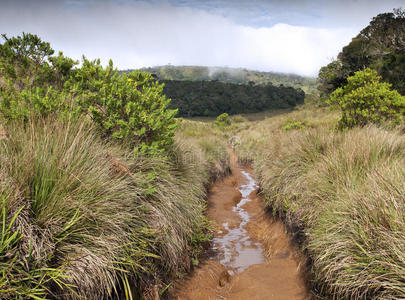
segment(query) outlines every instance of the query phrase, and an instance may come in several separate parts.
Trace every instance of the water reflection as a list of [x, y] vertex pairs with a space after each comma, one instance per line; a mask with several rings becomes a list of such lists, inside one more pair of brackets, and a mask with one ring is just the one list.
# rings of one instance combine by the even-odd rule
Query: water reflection
[[248, 234], [245, 228], [250, 219], [249, 213], [243, 209], [244, 205], [252, 200], [250, 194], [258, 188], [256, 183], [249, 173], [242, 171], [242, 173], [248, 181], [247, 183], [240, 186], [239, 187], [242, 197], [239, 203], [231, 209], [241, 220], [239, 227], [233, 228], [229, 228], [229, 224], [227, 223], [222, 224], [227, 233], [223, 236], [214, 238], [212, 242], [212, 248], [214, 251], [214, 258], [220, 260], [218, 261], [231, 271], [237, 273], [242, 271], [251, 265], [266, 262], [261, 244], [252, 240]]

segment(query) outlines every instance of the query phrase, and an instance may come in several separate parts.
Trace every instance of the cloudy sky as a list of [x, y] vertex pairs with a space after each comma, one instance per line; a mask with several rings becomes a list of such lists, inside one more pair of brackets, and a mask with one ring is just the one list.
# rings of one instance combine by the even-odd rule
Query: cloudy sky
[[62, 50], [65, 55], [79, 59], [83, 54], [92, 59], [100, 57], [104, 64], [111, 58], [117, 67], [121, 69], [170, 64], [175, 65], [195, 65], [239, 67], [258, 70], [296, 73], [301, 75], [316, 76], [319, 68], [327, 63], [378, 13], [389, 12], [394, 8], [404, 6], [404, 0], [206, 0], [38, 0], [0, 0], [0, 32], [12, 36], [25, 32], [36, 33], [44, 40], [49, 41], [55, 50]]

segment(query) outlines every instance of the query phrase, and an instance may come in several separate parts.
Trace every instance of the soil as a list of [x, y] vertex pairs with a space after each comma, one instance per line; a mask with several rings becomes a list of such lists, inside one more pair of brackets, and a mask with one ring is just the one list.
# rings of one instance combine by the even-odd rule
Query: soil
[[213, 241], [205, 259], [195, 268], [191, 274], [173, 286], [170, 293], [170, 299], [182, 300], [237, 299], [243, 300], [300, 299], [311, 299], [306, 286], [297, 250], [291, 243], [284, 226], [281, 222], [271, 218], [265, 211], [261, 200], [257, 193], [257, 187], [251, 176], [251, 170], [242, 168], [238, 165], [236, 157], [232, 153], [231, 158], [232, 174], [221, 181], [214, 184], [210, 191], [208, 202], [207, 216], [216, 224], [216, 228]]

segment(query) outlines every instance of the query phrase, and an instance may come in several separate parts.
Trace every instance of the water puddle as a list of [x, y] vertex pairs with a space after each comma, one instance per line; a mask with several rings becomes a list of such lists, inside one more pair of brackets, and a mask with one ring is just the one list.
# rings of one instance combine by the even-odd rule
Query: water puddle
[[250, 221], [250, 214], [242, 207], [247, 203], [252, 201], [251, 195], [258, 187], [255, 181], [247, 171], [241, 171], [242, 175], [246, 178], [247, 183], [240, 185], [238, 188], [242, 196], [241, 200], [231, 209], [241, 221], [237, 227], [233, 228], [229, 228], [228, 222], [222, 224], [226, 232], [224, 235], [215, 237], [212, 241], [212, 246], [213, 254], [211, 258], [217, 260], [228, 269], [230, 274], [233, 275], [241, 272], [250, 266], [256, 264], [260, 264], [266, 261], [266, 259], [263, 254], [263, 249], [261, 243], [252, 240], [245, 228], [246, 224]]

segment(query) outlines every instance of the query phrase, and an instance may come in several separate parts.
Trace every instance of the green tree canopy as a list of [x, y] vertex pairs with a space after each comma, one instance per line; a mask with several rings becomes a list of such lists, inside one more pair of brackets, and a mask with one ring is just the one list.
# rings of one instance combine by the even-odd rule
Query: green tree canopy
[[318, 88], [323, 99], [327, 99], [330, 93], [337, 88], [346, 85], [348, 77], [353, 75], [357, 71], [362, 70], [367, 67], [377, 70], [378, 74], [382, 76], [383, 80], [392, 84], [393, 88], [397, 90], [403, 95], [405, 95], [405, 10], [401, 9], [394, 9], [393, 13], [382, 13], [373, 18], [369, 25], [362, 30], [348, 45], [344, 47], [338, 56], [337, 60], [320, 69], [319, 76], [319, 83]]

